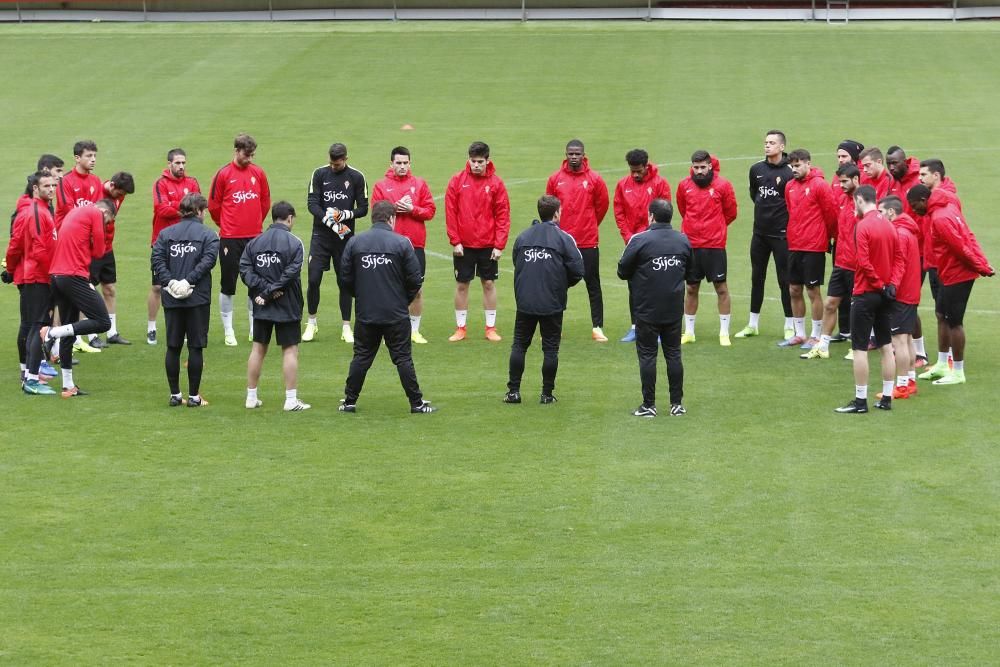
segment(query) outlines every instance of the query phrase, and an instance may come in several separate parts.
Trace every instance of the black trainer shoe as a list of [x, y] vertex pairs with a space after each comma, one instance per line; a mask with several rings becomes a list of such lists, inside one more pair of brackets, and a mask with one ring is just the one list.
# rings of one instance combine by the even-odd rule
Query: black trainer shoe
[[147, 343], [150, 345], [157, 345], [157, 334], [156, 330], [152, 330], [147, 332]]
[[845, 342], [850, 341], [850, 336], [849, 332], [840, 332], [835, 335], [831, 336], [831, 340], [830, 342], [834, 343]]
[[410, 412], [414, 414], [432, 413], [437, 411], [437, 408], [432, 406], [429, 401], [423, 400], [420, 404], [412, 405]]
[[863, 399], [855, 398], [853, 401], [842, 407], [835, 409], [835, 412], [844, 414], [853, 413], [857, 413], [859, 414], [868, 412], [868, 404], [867, 399]]
[[185, 402], [182, 396], [178, 394], [179, 395], [171, 395], [169, 399], [169, 407], [176, 407], [181, 405]]
[[890, 396], [883, 396], [875, 405], [876, 409], [884, 410], [888, 411], [892, 409], [892, 400]]
[[551, 404], [557, 402], [557, 398], [551, 394], [540, 394], [540, 404]]
[[657, 416], [656, 406], [648, 406], [642, 403], [637, 409], [633, 411], [632, 415], [637, 417], [652, 418]]
[[686, 414], [686, 410], [682, 404], [672, 404], [670, 408], [669, 415], [672, 416], [680, 416]]
[[520, 404], [522, 401], [520, 393], [517, 391], [508, 391], [505, 395], [503, 399], [503, 403], [514, 404]]
[[352, 402], [353, 403], [348, 403], [346, 399], [341, 399], [338, 407], [338, 411], [348, 413], [356, 413], [356, 404]]
[[209, 405], [208, 401], [204, 399], [200, 396], [190, 396], [187, 401], [187, 407], [192, 408], [198, 408], [205, 407]]
[[74, 386], [70, 388], [63, 388], [60, 395], [64, 398], [68, 398], [86, 396], [90, 394], [84, 391], [77, 386]]
[[126, 345], [124, 346], [131, 345], [131, 341], [128, 340], [122, 337], [120, 333], [116, 333], [116, 334], [107, 338], [107, 344]]
[[96, 349], [103, 349], [108, 347], [108, 343], [103, 340], [100, 336], [96, 336], [91, 340], [87, 340], [87, 343], [92, 347]]

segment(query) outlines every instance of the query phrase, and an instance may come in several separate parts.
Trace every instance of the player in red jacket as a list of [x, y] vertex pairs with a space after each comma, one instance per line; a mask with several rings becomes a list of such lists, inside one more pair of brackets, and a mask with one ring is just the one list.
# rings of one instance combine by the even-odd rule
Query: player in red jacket
[[892, 394], [892, 399], [905, 399], [917, 393], [916, 382], [916, 371], [914, 365], [913, 333], [916, 327], [918, 305], [920, 300], [921, 278], [919, 231], [917, 223], [905, 213], [902, 201], [896, 195], [890, 195], [878, 202], [878, 209], [895, 227], [897, 233], [898, 253], [890, 283], [896, 287], [896, 297], [890, 323], [896, 370], [896, 384]]
[[835, 411], [839, 413], [868, 413], [867, 388], [869, 373], [868, 352], [870, 332], [874, 331], [875, 341], [881, 352], [882, 396], [875, 406], [881, 410], [891, 410], [895, 367], [891, 342], [891, 314], [897, 288], [891, 284], [894, 268], [899, 261], [897, 235], [894, 227], [877, 209], [875, 188], [869, 185], [857, 187], [854, 196], [857, 213], [860, 219], [855, 228], [856, 267], [852, 303], [851, 320], [855, 399]]
[[932, 191], [924, 185], [917, 185], [908, 192], [909, 203], [916, 213], [930, 217], [930, 229], [940, 283], [935, 309], [938, 319], [939, 340], [946, 340], [951, 347], [953, 361], [951, 370], [940, 353], [936, 364], [920, 375], [920, 379], [933, 379], [935, 385], [961, 384], [965, 382], [964, 365], [965, 336], [963, 322], [965, 313], [974, 282], [979, 277], [993, 277], [995, 268], [988, 262], [975, 236], [969, 228], [955, 199], [940, 187]]
[[19, 290], [21, 322], [18, 339], [23, 392], [33, 395], [51, 395], [56, 393], [39, 379], [39, 371], [43, 357], [41, 342], [38, 334], [41, 327], [51, 322], [52, 303], [49, 276], [49, 269], [55, 242], [55, 225], [49, 206], [54, 198], [58, 180], [53, 176], [40, 171], [30, 176], [31, 197], [19, 199], [6, 256], [6, 273], [10, 273]]
[[[234, 140], [234, 159], [220, 169], [213, 179], [209, 199], [209, 213], [220, 229], [220, 311], [224, 329], [224, 341], [227, 346], [237, 346], [237, 341], [233, 325], [233, 303], [239, 272], [239, 262], [247, 243], [261, 233], [263, 221], [270, 212], [271, 202], [268, 180], [264, 171], [253, 163], [257, 145], [253, 137], [247, 134], [238, 134]], [[248, 296], [247, 307], [252, 340], [253, 320], [253, 305]]]
[[877, 147], [868, 147], [860, 153], [860, 164], [862, 172], [862, 184], [870, 185], [875, 188], [879, 200], [888, 195], [893, 185], [893, 179], [889, 171], [885, 166], [883, 152]]
[[60, 228], [63, 220], [73, 208], [87, 206], [100, 200], [103, 196], [103, 186], [101, 180], [93, 172], [96, 166], [97, 146], [93, 141], [84, 140], [76, 142], [73, 147], [74, 163], [73, 169], [64, 174], [57, 188], [55, 218], [56, 230]]
[[[394, 205], [395, 217], [394, 231], [408, 238], [413, 245], [420, 267], [421, 276], [426, 276], [426, 259], [425, 255], [426, 235], [426, 222], [432, 219], [436, 212], [436, 205], [426, 181], [413, 175], [411, 171], [411, 153], [406, 147], [398, 146], [390, 151], [390, 164], [384, 178], [376, 183], [370, 201], [372, 205], [378, 201], [388, 201]], [[428, 342], [420, 333], [423, 305], [421, 288], [414, 299], [409, 305], [409, 315], [411, 327], [411, 342], [424, 345]]]
[[737, 202], [732, 184], [719, 173], [719, 161], [703, 149], [692, 153], [690, 175], [679, 183], [676, 193], [677, 210], [682, 216], [681, 232], [687, 236], [693, 249], [692, 263], [688, 275], [685, 298], [685, 329], [681, 339], [682, 344], [695, 342], [695, 323], [698, 306], [700, 282], [704, 279], [712, 283], [717, 294], [720, 325], [719, 336], [720, 346], [730, 346], [729, 328], [731, 312], [731, 301], [727, 283], [727, 260], [726, 247], [728, 226], [737, 218]]
[[497, 296], [495, 282], [499, 275], [498, 261], [507, 242], [510, 228], [510, 205], [507, 190], [490, 159], [490, 147], [483, 142], [477, 141], [469, 146], [466, 167], [450, 179], [446, 192], [446, 226], [449, 242], [453, 247], [453, 262], [456, 279], [455, 308], [456, 330], [448, 341], [455, 342], [465, 340], [468, 310], [469, 284], [478, 273], [482, 286], [485, 315], [485, 337], [494, 343], [502, 340], [496, 329]]
[[[151, 248], [162, 230], [180, 220], [179, 205], [184, 196], [191, 193], [200, 193], [200, 185], [196, 179], [187, 175], [186, 168], [186, 152], [181, 148], [174, 148], [167, 152], [167, 166], [160, 177], [154, 182], [152, 192], [153, 211], [152, 232], [150, 244]], [[152, 284], [147, 300], [147, 343], [154, 346], [157, 342], [157, 331], [156, 322], [161, 303], [161, 288], [154, 273], [152, 277]]]
[[592, 323], [592, 340], [599, 342], [609, 341], [603, 331], [604, 319], [603, 296], [600, 281], [599, 264], [599, 227], [609, 208], [609, 195], [607, 186], [600, 174], [590, 168], [583, 142], [574, 138], [566, 144], [566, 158], [560, 168], [548, 178], [545, 194], [556, 196], [561, 202], [560, 228], [574, 238], [583, 257], [585, 272], [584, 280], [588, 293]]
[[[102, 199], [92, 206], [79, 207], [68, 214], [58, 232], [54, 253], [49, 268], [54, 302], [58, 309], [61, 322], [70, 324], [41, 328], [40, 335], [44, 345], [58, 339], [104, 332], [110, 328], [110, 322], [104, 302], [90, 283], [90, 263], [105, 254], [104, 226], [115, 217], [117, 209], [114, 200]], [[72, 368], [72, 345], [62, 345], [60, 355], [64, 398], [86, 395], [74, 382]], [[79, 319], [82, 312], [86, 314], [87, 319]]]
[[[794, 179], [786, 185], [785, 196], [788, 212], [787, 238], [789, 252], [788, 265], [788, 278], [793, 314], [794, 337], [779, 342], [779, 346], [786, 347], [800, 346], [804, 349], [810, 349], [818, 343], [822, 331], [823, 305], [822, 291], [825, 269], [825, 255], [836, 232], [837, 224], [837, 210], [831, 189], [820, 169], [811, 165], [811, 155], [806, 149], [798, 149], [789, 153], [789, 163]], [[812, 332], [807, 341], [805, 334], [805, 304], [803, 288], [809, 297], [811, 306]]]
[[[626, 246], [633, 235], [648, 229], [649, 205], [654, 199], [671, 200], [671, 188], [668, 182], [659, 175], [657, 164], [649, 162], [649, 157], [647, 151], [637, 148], [628, 152], [625, 157], [629, 173], [617, 183], [614, 195], [614, 216], [621, 235]], [[630, 291], [629, 304], [631, 327], [621, 339], [621, 342], [635, 342], [634, 300]]]
[[[846, 139], [839, 144], [836, 153], [837, 163], [837, 169], [846, 164], [853, 164], [860, 170], [860, 153], [866, 147], [861, 143], [851, 139]], [[831, 337], [831, 342], [844, 342], [850, 340], [849, 328], [850, 324], [850, 288], [845, 293], [848, 298], [841, 298], [838, 312], [839, 332]], [[853, 211], [854, 205], [852, 196], [844, 194], [841, 189], [840, 177], [836, 171], [830, 182], [834, 196], [834, 200], [838, 208], [846, 206]], [[836, 256], [836, 243], [832, 248], [832, 252]], [[828, 285], [832, 284], [833, 276], [831, 272], [831, 281]], [[833, 270], [836, 271], [836, 265]]]

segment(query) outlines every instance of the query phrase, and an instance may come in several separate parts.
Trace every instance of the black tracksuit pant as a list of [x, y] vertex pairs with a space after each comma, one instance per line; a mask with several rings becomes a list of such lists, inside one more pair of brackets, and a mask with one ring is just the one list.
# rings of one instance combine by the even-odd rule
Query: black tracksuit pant
[[418, 383], [412, 358], [411, 325], [408, 317], [392, 324], [375, 324], [358, 321], [355, 328], [354, 356], [351, 363], [345, 389], [346, 404], [355, 404], [360, 394], [367, 374], [384, 339], [391, 359], [397, 370], [400, 380], [411, 406], [420, 405], [423, 399]]
[[751, 287], [750, 312], [760, 313], [764, 298], [767, 266], [772, 253], [774, 258], [775, 269], [780, 291], [780, 295], [785, 317], [792, 317], [791, 303], [787, 280], [788, 252], [787, 240], [782, 237], [770, 237], [754, 233], [752, 237], [750, 247], [751, 273]]
[[641, 385], [644, 405], [655, 406], [658, 348], [661, 344], [666, 363], [670, 398], [670, 404], [681, 404], [683, 397], [683, 368], [681, 356], [681, 320], [666, 324], [653, 324], [636, 320], [636, 347], [639, 364]]
[[584, 281], [587, 289], [591, 311], [592, 327], [604, 327], [603, 297], [599, 271], [600, 265], [599, 248], [579, 248], [584, 264]]
[[542, 395], [552, 395], [558, 368], [558, 356], [563, 318], [562, 312], [550, 315], [534, 315], [516, 311], [513, 339], [509, 364], [509, 372], [508, 391], [519, 392], [525, 365], [526, 350], [530, 347], [536, 327], [540, 328], [543, 357], [542, 370]]
[[[110, 330], [111, 323], [104, 300], [88, 279], [75, 276], [53, 275], [51, 284], [54, 301], [60, 315], [60, 321], [64, 324], [72, 324], [74, 335], [100, 334]], [[72, 369], [72, 340], [68, 339], [60, 347], [60, 367], [65, 370]], [[87, 314], [88, 319], [77, 321], [81, 313]]]

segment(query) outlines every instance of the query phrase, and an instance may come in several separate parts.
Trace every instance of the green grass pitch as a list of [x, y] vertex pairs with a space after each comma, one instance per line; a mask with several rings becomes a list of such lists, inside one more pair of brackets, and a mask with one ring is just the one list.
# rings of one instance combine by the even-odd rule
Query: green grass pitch
[[[572, 136], [584, 139], [591, 162], [613, 186], [629, 148], [646, 147], [674, 187], [697, 147], [717, 153], [741, 200], [729, 243], [734, 331], [745, 324], [749, 295], [747, 167], [761, 154], [764, 130], [783, 128], [791, 148], [808, 147], [829, 176], [837, 143], [846, 137], [944, 159], [987, 256], [1000, 262], [996, 185], [1000, 180], [1000, 27], [992, 23], [910, 24], [536, 23], [85, 25], [0, 25], [4, 159], [0, 163], [0, 199], [12, 208], [26, 174], [43, 151], [69, 158], [74, 140], [93, 137], [100, 147], [97, 174], [130, 169], [139, 184], [118, 222], [119, 329], [136, 344], [83, 358], [76, 379], [92, 396], [71, 401], [23, 397], [15, 378], [16, 291], [0, 288], [0, 340], [5, 341], [0, 471], [0, 662], [11, 664], [995, 664], [1000, 636], [1000, 462], [996, 408], [998, 281], [978, 282], [970, 304], [967, 386], [931, 388], [886, 414], [838, 416], [831, 410], [852, 396], [850, 365], [838, 358], [809, 364], [774, 346], [781, 329], [780, 304], [765, 302], [762, 337], [718, 348], [713, 298], [702, 298], [697, 344], [684, 347], [687, 417], [638, 420], [628, 415], [641, 398], [633, 347], [590, 342], [585, 289], [573, 288], [567, 314], [555, 406], [502, 405], [509, 345], [481, 341], [479, 307], [470, 310], [470, 341], [450, 346], [453, 285], [441, 210], [430, 231], [424, 333], [432, 342], [414, 353], [424, 391], [442, 410], [428, 417], [410, 416], [387, 354], [377, 359], [354, 417], [336, 413], [351, 353], [337, 338], [334, 281], [326, 280], [318, 340], [301, 349], [300, 394], [314, 410], [283, 415], [278, 355], [272, 350], [261, 385], [262, 410], [244, 410], [247, 320], [236, 317], [240, 348], [225, 348], [214, 316], [203, 387], [208, 410], [167, 409], [162, 347], [143, 345], [152, 183], [174, 145], [188, 149], [189, 170], [206, 188], [240, 130], [254, 133], [275, 196], [299, 207], [299, 234], [307, 240], [306, 183], [332, 141], [344, 141], [371, 184], [383, 175], [392, 145], [410, 146], [416, 171], [439, 197], [470, 141], [484, 138], [511, 193], [515, 234], [534, 218], [534, 203]], [[602, 263], [608, 336], [620, 337], [627, 323], [626, 291], [613, 273], [622, 244], [610, 216], [602, 227]], [[509, 253], [500, 285], [500, 332], [511, 334], [513, 306]], [[537, 342], [530, 352], [523, 393], [538, 392], [540, 357]]]

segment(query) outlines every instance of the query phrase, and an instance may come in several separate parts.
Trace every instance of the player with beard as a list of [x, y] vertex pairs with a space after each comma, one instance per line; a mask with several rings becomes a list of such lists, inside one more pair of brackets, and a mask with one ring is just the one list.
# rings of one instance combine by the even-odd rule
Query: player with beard
[[921, 288], [921, 270], [917, 222], [903, 212], [903, 202], [893, 194], [877, 202], [879, 212], [891, 222], [896, 230], [900, 261], [896, 261], [890, 283], [897, 286], [895, 303], [890, 323], [896, 370], [896, 385], [892, 393], [892, 399], [905, 399], [917, 393], [916, 373], [914, 365], [913, 332], [915, 328]]
[[681, 340], [682, 344], [695, 342], [695, 323], [698, 306], [700, 281], [707, 280], [712, 283], [717, 294], [720, 325], [719, 338], [720, 346], [731, 346], [729, 331], [731, 311], [731, 300], [727, 285], [727, 261], [726, 246], [728, 226], [736, 219], [738, 210], [734, 189], [730, 182], [719, 174], [719, 161], [705, 150], [697, 150], [691, 157], [690, 175], [678, 184], [676, 196], [677, 209], [682, 217], [681, 232], [687, 236], [693, 248], [693, 255], [685, 297], [685, 330]]
[[[308, 258], [307, 295], [308, 323], [302, 337], [303, 342], [311, 342], [319, 330], [317, 320], [323, 274], [330, 269], [332, 263], [335, 275], [339, 277], [342, 266], [341, 257], [349, 237], [355, 230], [356, 220], [368, 215], [369, 203], [365, 174], [348, 164], [348, 148], [342, 143], [333, 143], [328, 150], [329, 163], [315, 169], [312, 175], [307, 196], [308, 210], [313, 216], [313, 226]], [[338, 287], [340, 312], [342, 320], [341, 340], [350, 344], [355, 341], [351, 327], [352, 302], [350, 295]]]
[[[860, 154], [865, 148], [863, 144], [851, 139], [846, 139], [838, 145], [836, 153], [837, 167], [847, 164], [854, 164], [860, 171]], [[850, 324], [850, 298], [841, 299], [838, 314], [839, 332], [831, 337], [831, 342], [844, 342], [850, 340], [849, 328]], [[830, 182], [831, 187], [833, 191], [835, 204], [839, 207], [843, 205], [853, 210], [854, 205], [851, 197], [845, 197], [844, 193], [840, 190], [841, 186], [839, 177], [835, 172]], [[835, 242], [831, 252], [836, 255]], [[850, 290], [846, 293], [849, 297]]]

